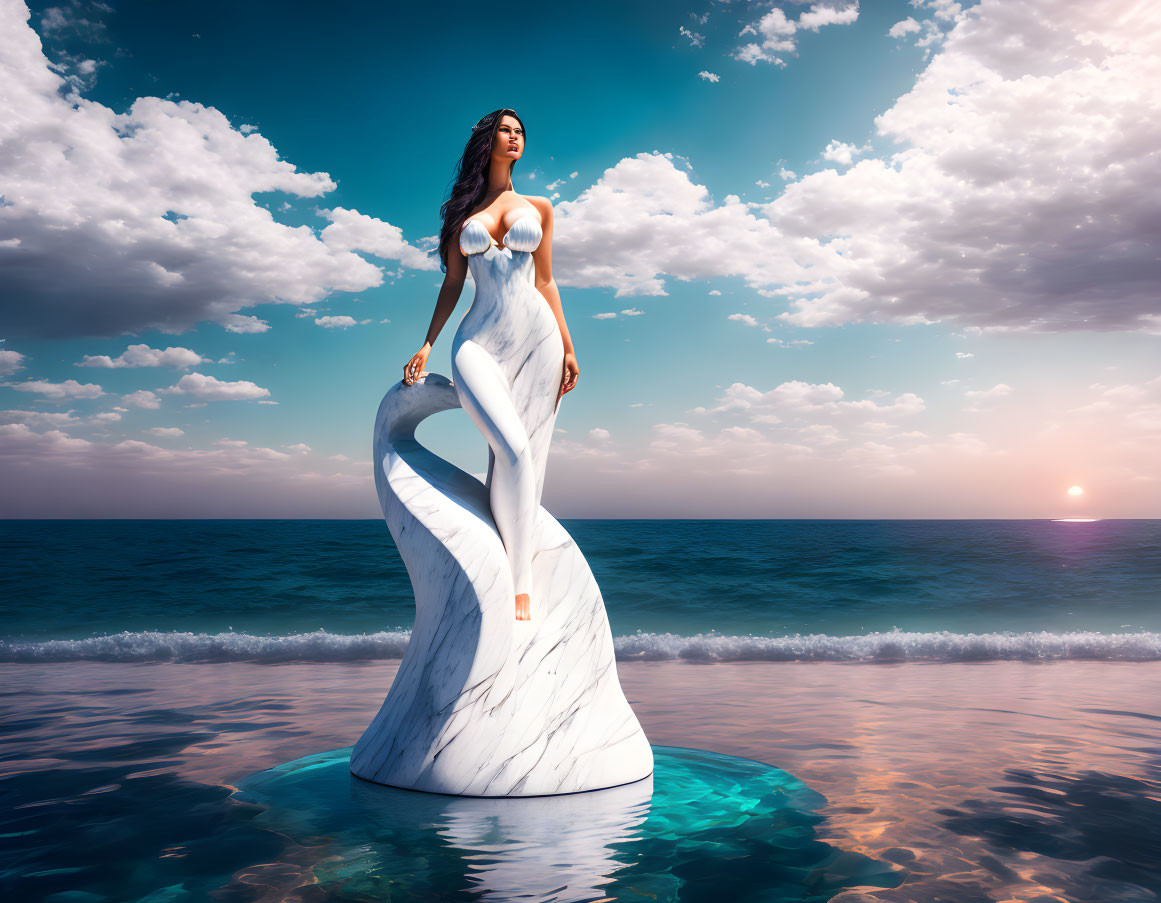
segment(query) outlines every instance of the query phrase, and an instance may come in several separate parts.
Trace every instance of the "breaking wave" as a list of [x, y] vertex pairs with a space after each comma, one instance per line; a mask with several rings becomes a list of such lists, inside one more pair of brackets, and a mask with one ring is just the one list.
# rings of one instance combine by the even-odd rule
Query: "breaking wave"
[[[1090, 660], [1111, 661], [1161, 661], [1161, 633], [1108, 634], [1083, 631], [1060, 633], [1045, 632], [1001, 633], [904, 632], [896, 630], [849, 636], [815, 634], [772, 637], [639, 632], [614, 638], [617, 661], [685, 660], [703, 662], [956, 662]], [[73, 640], [0, 640], [0, 663], [106, 662], [337, 662], [401, 659], [411, 638], [408, 630], [349, 635], [321, 631], [283, 636], [261, 636], [232, 632], [213, 634], [182, 632], [126, 632]]]

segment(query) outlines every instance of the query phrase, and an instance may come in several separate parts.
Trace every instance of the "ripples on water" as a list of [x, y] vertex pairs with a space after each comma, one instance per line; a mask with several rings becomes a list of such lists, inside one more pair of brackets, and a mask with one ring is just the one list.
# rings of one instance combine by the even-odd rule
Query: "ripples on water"
[[[1161, 888], [1161, 663], [805, 664], [621, 663], [622, 684], [652, 744], [706, 749], [776, 765], [822, 796], [809, 837], [859, 863], [883, 863], [894, 880], [859, 886], [855, 869], [821, 896], [804, 883], [791, 899], [915, 901], [1054, 900], [1072, 903], [1156, 900]], [[214, 900], [363, 899], [336, 886], [314, 884], [336, 850], [332, 838], [278, 833], [263, 825], [263, 807], [234, 797], [234, 786], [260, 771], [309, 755], [350, 745], [370, 720], [394, 676], [396, 664], [153, 665], [147, 664], [0, 665], [3, 678], [0, 844], [0, 899], [47, 900], [54, 894], [84, 891], [54, 900]], [[689, 868], [677, 874], [662, 900], [721, 899], [719, 876]], [[749, 861], [736, 900], [780, 882], [775, 866]], [[611, 899], [641, 899], [615, 870], [601, 891]], [[394, 899], [408, 899], [407, 873], [392, 876]], [[847, 860], [832, 857], [819, 879], [833, 880]], [[467, 888], [473, 861], [466, 854], [461, 864]], [[529, 884], [530, 895], [553, 890]]]
[[[649, 882], [613, 859], [601, 891], [610, 899], [704, 900], [751, 899], [886, 901], [1128, 903], [1161, 899], [1161, 521], [566, 521], [605, 593], [625, 691], [654, 746], [698, 748], [775, 765], [826, 800], [797, 822], [799, 853], [772, 849], [770, 831], [733, 837], [745, 854], [728, 868], [699, 872], [700, 856], [653, 862]], [[406, 572], [379, 521], [0, 521], [0, 590], [5, 602], [0, 634], [0, 900], [76, 903], [367, 899], [364, 887], [319, 884], [337, 853], [335, 837], [290, 834], [267, 823], [270, 810], [235, 793], [235, 786], [267, 768], [353, 744], [381, 703], [397, 667], [406, 645], [414, 611]], [[467, 879], [479, 862], [466, 853], [440, 861], [448, 880]], [[392, 899], [408, 899], [419, 867], [386, 876]], [[542, 877], [526, 879], [528, 894], [552, 897]]]

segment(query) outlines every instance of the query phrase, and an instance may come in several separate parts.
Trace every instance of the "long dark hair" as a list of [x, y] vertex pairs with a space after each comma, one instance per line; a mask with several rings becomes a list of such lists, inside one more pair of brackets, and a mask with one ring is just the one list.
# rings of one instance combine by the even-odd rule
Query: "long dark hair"
[[[499, 109], [485, 115], [474, 127], [453, 175], [454, 183], [450, 196], [441, 207], [442, 224], [440, 233], [439, 252], [442, 272], [446, 272], [447, 256], [453, 240], [457, 238], [461, 227], [473, 209], [480, 203], [487, 191], [487, 183], [492, 150], [500, 123], [505, 113], [518, 120], [527, 140], [527, 133], [523, 122], [513, 109]], [[514, 168], [517, 161], [513, 161], [509, 176]]]

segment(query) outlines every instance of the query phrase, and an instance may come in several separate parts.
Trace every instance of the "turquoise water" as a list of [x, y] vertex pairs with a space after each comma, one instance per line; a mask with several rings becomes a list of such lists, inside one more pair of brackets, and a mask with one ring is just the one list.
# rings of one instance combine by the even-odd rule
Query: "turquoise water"
[[263, 807], [253, 823], [311, 847], [325, 843], [326, 857], [313, 871], [319, 895], [398, 900], [548, 901], [750, 899], [823, 902], [854, 884], [896, 888], [908, 873], [894, 864], [843, 851], [817, 839], [814, 828], [824, 819], [814, 811], [827, 803], [824, 797], [781, 769], [757, 761], [700, 750], [654, 746], [654, 775], [636, 783], [594, 792], [520, 799], [470, 799], [409, 791], [366, 783], [349, 774], [350, 747], [307, 756], [241, 781], [236, 799]]
[[376, 521], [0, 521], [0, 899], [50, 903], [442, 900], [931, 900], [1063, 899], [1080, 903], [1161, 900], [1161, 605], [1161, 521], [566, 521], [603, 588], [624, 688], [659, 758], [653, 781], [550, 802], [464, 801], [364, 784], [347, 775], [343, 756], [382, 703], [407, 644], [413, 612], [410, 584], [384, 524]]
[[[731, 521], [565, 520], [601, 586], [620, 660], [682, 658], [713, 660], [1079, 658], [1136, 660], [1161, 658], [1161, 520], [1112, 520], [1078, 524], [1047, 521]], [[402, 657], [413, 618], [413, 596], [406, 572], [382, 521], [205, 521], [145, 520], [23, 521], [0, 521], [1, 661], [93, 660], [126, 661], [340, 661]]]
[[653, 782], [544, 800], [460, 800], [367, 784], [346, 774], [344, 754], [374, 716], [398, 667], [398, 662], [146, 664], [115, 662], [0, 664], [0, 900], [27, 903], [224, 903], [596, 899], [682, 901], [824, 900], [837, 893], [836, 903], [997, 900], [1141, 903], [1161, 897], [1161, 662], [801, 663], [622, 662], [618, 667], [623, 688], [659, 758]]

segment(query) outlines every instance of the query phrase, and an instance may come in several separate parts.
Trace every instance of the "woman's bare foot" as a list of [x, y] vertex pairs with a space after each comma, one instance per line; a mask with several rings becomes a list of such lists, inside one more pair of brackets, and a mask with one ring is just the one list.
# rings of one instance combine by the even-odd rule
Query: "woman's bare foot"
[[530, 620], [530, 596], [526, 593], [515, 595], [516, 620]]

